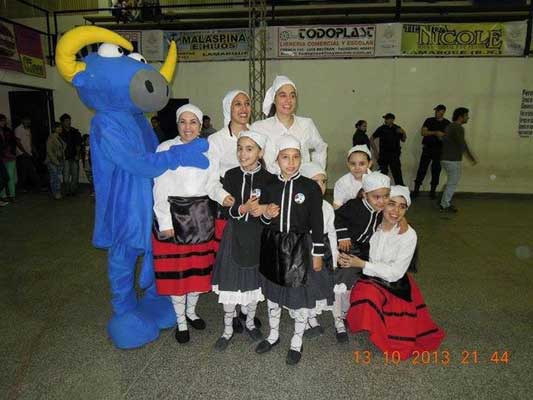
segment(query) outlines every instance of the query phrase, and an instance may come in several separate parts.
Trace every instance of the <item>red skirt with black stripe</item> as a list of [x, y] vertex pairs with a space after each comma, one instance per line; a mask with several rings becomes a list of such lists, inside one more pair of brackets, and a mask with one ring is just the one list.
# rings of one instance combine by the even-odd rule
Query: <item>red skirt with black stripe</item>
[[217, 218], [215, 220], [215, 228], [214, 237], [215, 235], [214, 243], [214, 247], [216, 252], [218, 252], [224, 229], [227, 223], [227, 219]]
[[177, 244], [172, 242], [160, 241], [153, 235], [152, 237], [154, 265], [157, 291], [159, 295], [174, 295], [179, 296], [194, 292], [209, 292], [211, 289], [211, 275], [215, 258], [215, 240], [199, 244], [185, 245]]
[[446, 333], [434, 323], [430, 316], [422, 295], [413, 278], [408, 276], [411, 289], [411, 302], [407, 301], [396, 296], [375, 281], [362, 277], [352, 289], [350, 299], [351, 306], [347, 315], [347, 321], [350, 331], [354, 333], [362, 331], [369, 331], [370, 339], [382, 352], [389, 352], [398, 351], [402, 360], [408, 359], [416, 351], [432, 351], [438, 349]]

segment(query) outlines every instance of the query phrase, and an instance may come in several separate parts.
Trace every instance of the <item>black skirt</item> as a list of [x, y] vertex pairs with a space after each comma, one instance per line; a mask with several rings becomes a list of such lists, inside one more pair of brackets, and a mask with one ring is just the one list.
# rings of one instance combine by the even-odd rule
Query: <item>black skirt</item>
[[198, 197], [179, 197], [169, 196], [168, 199], [174, 232], [174, 239], [177, 244], [196, 244], [209, 242], [214, 239], [216, 204], [206, 196]]
[[263, 232], [261, 240], [260, 268], [263, 293], [267, 299], [289, 309], [296, 310], [301, 308], [314, 309], [319, 313], [333, 304], [333, 282], [330, 269], [324, 266], [320, 272], [313, 271], [311, 250], [312, 246], [311, 234], [307, 233], [288, 232], [288, 233], [276, 231], [266, 228]]

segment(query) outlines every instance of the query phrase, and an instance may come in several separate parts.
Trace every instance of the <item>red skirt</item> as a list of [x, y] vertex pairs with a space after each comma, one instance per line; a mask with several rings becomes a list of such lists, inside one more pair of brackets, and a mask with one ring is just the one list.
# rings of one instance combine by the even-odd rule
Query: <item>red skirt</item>
[[363, 278], [356, 283], [351, 292], [350, 300], [351, 306], [347, 315], [347, 321], [350, 331], [354, 333], [362, 331], [369, 331], [370, 339], [382, 352], [389, 352], [398, 351], [402, 360], [408, 359], [414, 351], [432, 351], [438, 349], [445, 335], [444, 331], [435, 324], [431, 318], [420, 291], [412, 277], [408, 276], [411, 287], [411, 303], [394, 295], [385, 288], [372, 280]]
[[215, 252], [218, 252], [224, 229], [227, 223], [227, 219], [222, 219], [216, 218], [215, 221], [214, 246]]
[[189, 245], [183, 245], [170, 242], [159, 241], [154, 235], [152, 237], [154, 265], [157, 291], [159, 295], [174, 295], [179, 296], [194, 292], [209, 292], [211, 289], [211, 276], [215, 258], [215, 239], [204, 243]]

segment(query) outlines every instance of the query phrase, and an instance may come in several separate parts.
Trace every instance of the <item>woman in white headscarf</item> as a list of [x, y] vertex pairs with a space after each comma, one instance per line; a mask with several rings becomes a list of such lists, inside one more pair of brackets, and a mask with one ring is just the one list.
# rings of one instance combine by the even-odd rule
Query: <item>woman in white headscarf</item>
[[257, 121], [252, 125], [252, 129], [267, 136], [273, 144], [266, 146], [264, 159], [267, 167], [271, 172], [277, 173], [278, 169], [275, 159], [275, 151], [277, 142], [283, 135], [290, 134], [297, 138], [301, 144], [302, 164], [312, 161], [318, 164], [321, 168], [326, 169], [327, 155], [327, 143], [325, 143], [312, 120], [313, 119], [296, 116], [295, 113], [297, 106], [297, 92], [296, 85], [287, 76], [277, 76], [274, 81], [272, 86], [268, 89], [263, 102], [263, 112], [267, 118], [261, 121]]
[[[227, 209], [234, 205], [235, 199], [223, 187], [223, 179], [227, 171], [240, 165], [237, 156], [237, 142], [241, 133], [248, 130], [251, 113], [251, 104], [249, 95], [243, 90], [236, 89], [228, 92], [224, 97], [222, 101], [224, 120], [224, 127], [208, 137], [209, 147], [208, 155], [211, 173], [208, 185], [210, 193], [214, 194], [214, 199], [219, 205], [215, 222], [216, 251], [228, 219]], [[245, 306], [241, 306], [241, 311], [238, 318], [234, 318], [233, 327], [236, 332], [243, 332], [243, 324], [246, 320], [247, 310]], [[262, 326], [259, 319], [255, 318], [256, 327]]]

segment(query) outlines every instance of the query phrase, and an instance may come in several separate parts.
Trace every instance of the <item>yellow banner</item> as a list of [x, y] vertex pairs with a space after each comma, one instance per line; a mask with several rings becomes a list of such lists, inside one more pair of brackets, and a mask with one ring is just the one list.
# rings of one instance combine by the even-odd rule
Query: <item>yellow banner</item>
[[29, 56], [24, 54], [20, 54], [20, 58], [22, 65], [23, 72], [27, 74], [39, 77], [46, 78], [46, 71], [45, 64], [43, 59]]
[[505, 37], [505, 27], [503, 23], [462, 23], [452, 24], [445, 23], [441, 24], [403, 24], [402, 39], [402, 55], [431, 56], [497, 56], [506, 54]]

